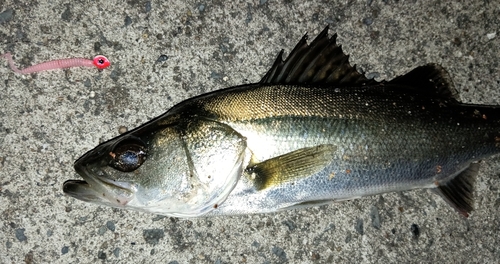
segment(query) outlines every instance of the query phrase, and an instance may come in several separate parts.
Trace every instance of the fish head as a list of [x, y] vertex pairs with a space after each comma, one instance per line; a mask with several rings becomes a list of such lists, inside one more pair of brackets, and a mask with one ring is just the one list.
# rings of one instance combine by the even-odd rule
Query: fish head
[[84, 180], [69, 180], [64, 183], [63, 190], [66, 194], [80, 200], [97, 204], [178, 217], [196, 217], [210, 212], [225, 200], [236, 184], [242, 172], [242, 165], [245, 155], [246, 143], [238, 134], [219, 124], [209, 122], [205, 125], [192, 121], [190, 125], [162, 127], [148, 133], [141, 132], [141, 129], [127, 133], [101, 144], [81, 157], [75, 162], [74, 169]]

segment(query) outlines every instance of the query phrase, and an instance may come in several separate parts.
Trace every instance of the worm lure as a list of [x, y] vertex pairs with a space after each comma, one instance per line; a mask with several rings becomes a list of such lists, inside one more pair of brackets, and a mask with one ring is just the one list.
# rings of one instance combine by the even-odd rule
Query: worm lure
[[34, 65], [21, 70], [16, 67], [10, 53], [7, 53], [0, 56], [6, 58], [8, 62], [11, 69], [15, 72], [21, 74], [27, 74], [56, 69], [62, 69], [74, 67], [96, 67], [99, 69], [104, 69], [110, 66], [110, 62], [105, 56], [99, 55], [95, 56], [92, 60], [84, 58], [71, 58], [54, 60]]

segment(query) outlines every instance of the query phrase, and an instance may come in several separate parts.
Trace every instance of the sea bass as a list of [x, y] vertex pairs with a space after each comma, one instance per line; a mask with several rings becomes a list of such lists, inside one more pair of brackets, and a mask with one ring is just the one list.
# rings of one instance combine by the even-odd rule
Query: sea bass
[[459, 103], [450, 78], [442, 67], [432, 64], [419, 67], [390, 81], [377, 81], [367, 78], [348, 63], [348, 57], [336, 43], [336, 35], [329, 37], [327, 27], [308, 45], [306, 34], [284, 61], [282, 50], [271, 68], [259, 83], [228, 88], [197, 96], [181, 102], [162, 115], [137, 128], [101, 144], [78, 159], [74, 165], [76, 171], [84, 180], [67, 180], [62, 187], [65, 194], [87, 202], [176, 217], [195, 217], [263, 213], [313, 206], [389, 192], [428, 188], [441, 196], [462, 215], [467, 217], [473, 208], [473, 188], [480, 160], [500, 152], [500, 107]]

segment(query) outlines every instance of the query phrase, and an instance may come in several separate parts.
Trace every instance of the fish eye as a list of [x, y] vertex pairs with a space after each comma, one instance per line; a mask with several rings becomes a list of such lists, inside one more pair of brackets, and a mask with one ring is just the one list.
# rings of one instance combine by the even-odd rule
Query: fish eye
[[139, 168], [147, 158], [147, 150], [144, 143], [138, 138], [128, 138], [117, 143], [109, 153], [109, 155], [111, 158], [109, 165], [114, 168], [120, 171], [125, 172], [131, 172]]

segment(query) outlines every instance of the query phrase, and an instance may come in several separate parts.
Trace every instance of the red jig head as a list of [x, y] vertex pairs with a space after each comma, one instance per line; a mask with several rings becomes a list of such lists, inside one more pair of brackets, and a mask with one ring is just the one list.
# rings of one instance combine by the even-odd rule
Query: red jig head
[[104, 69], [110, 66], [111, 65], [110, 61], [104, 56], [102, 55], [98, 55], [94, 57], [93, 62], [94, 66], [95, 66], [99, 69]]

